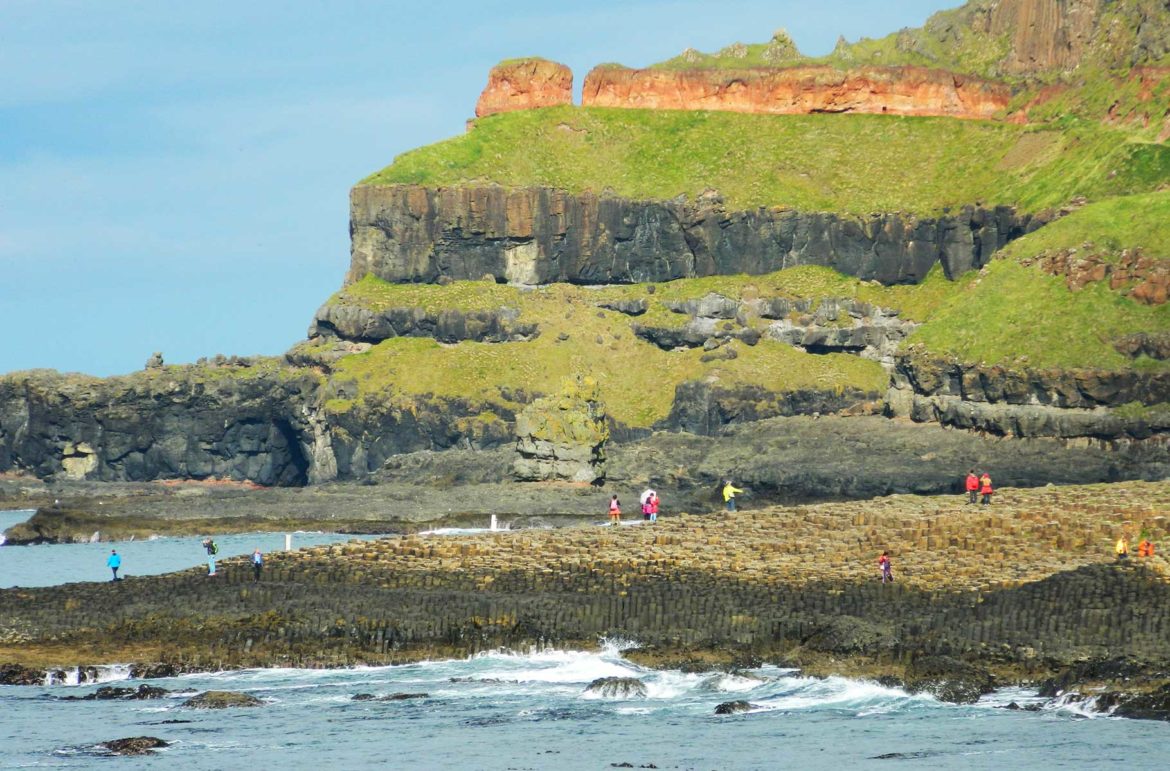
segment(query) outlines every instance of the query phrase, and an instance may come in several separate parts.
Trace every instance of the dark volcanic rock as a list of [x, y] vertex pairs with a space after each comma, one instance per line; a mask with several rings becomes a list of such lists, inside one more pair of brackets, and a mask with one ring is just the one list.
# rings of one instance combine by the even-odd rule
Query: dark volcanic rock
[[378, 696], [368, 693], [355, 694], [352, 698], [353, 701], [400, 701], [429, 698], [429, 693], [396, 693], [382, 696]]
[[950, 277], [986, 263], [998, 248], [1044, 223], [1007, 207], [965, 207], [956, 214], [934, 218], [894, 214], [877, 214], [859, 217], [822, 213], [767, 210], [729, 211], [718, 196], [704, 196], [695, 201], [637, 201], [543, 188], [511, 190], [495, 186], [437, 189], [403, 186], [356, 186], [351, 192], [352, 261], [348, 281], [355, 281], [369, 273], [393, 282], [435, 282], [441, 277], [478, 280], [486, 274], [521, 285], [563, 282], [586, 284], [657, 282], [689, 277], [742, 273], [761, 274], [799, 265], [825, 265], [851, 275], [891, 284], [920, 282], [934, 264], [941, 263]]
[[749, 711], [755, 707], [747, 701], [739, 700], [718, 704], [715, 708], [714, 713], [718, 715], [724, 715], [735, 714]]
[[42, 685], [45, 681], [45, 672], [17, 664], [7, 663], [0, 665], [0, 685]]
[[109, 752], [115, 755], [132, 756], [153, 754], [154, 749], [169, 747], [169, 742], [155, 737], [130, 737], [103, 742], [100, 746], [105, 748]]
[[165, 689], [143, 684], [137, 688], [116, 686], [102, 686], [93, 693], [80, 697], [68, 696], [61, 700], [82, 700], [86, 701], [101, 700], [139, 700], [163, 698], [170, 692]]
[[256, 697], [242, 693], [226, 691], [208, 691], [191, 698], [184, 702], [183, 707], [202, 709], [220, 709], [236, 707], [248, 707], [261, 706], [265, 703]]
[[811, 650], [829, 653], [848, 654], [875, 654], [892, 648], [896, 642], [896, 637], [888, 626], [849, 616], [840, 616], [828, 620], [817, 628], [813, 632], [802, 644]]
[[478, 311], [464, 312], [450, 309], [435, 313], [416, 307], [393, 308], [377, 313], [362, 307], [327, 303], [317, 311], [309, 330], [309, 338], [335, 337], [350, 341], [376, 343], [386, 339], [400, 337], [428, 337], [447, 344], [466, 340], [482, 342], [510, 342], [531, 340], [539, 334], [537, 325], [518, 323], [519, 311], [513, 308], [502, 308], [492, 311]]
[[[740, 386], [726, 387], [704, 381], [690, 381], [677, 386], [671, 411], [665, 422], [657, 427], [702, 435], [715, 435], [731, 425], [755, 422], [770, 418], [817, 414], [830, 414], [846, 410], [876, 411], [881, 394], [850, 389], [814, 391], [808, 389], [777, 394], [759, 386]], [[867, 404], [873, 405], [872, 409], [864, 409]]]
[[946, 656], [929, 656], [915, 659], [907, 669], [905, 684], [906, 690], [911, 693], [928, 693], [943, 701], [958, 703], [974, 703], [983, 695], [994, 691], [994, 678], [986, 669]]
[[1112, 714], [1116, 716], [1140, 719], [1170, 721], [1170, 684], [1166, 684], [1154, 691], [1135, 695], [1121, 700]]
[[645, 698], [647, 694], [645, 684], [636, 678], [620, 677], [607, 677], [594, 680], [586, 687], [585, 692], [606, 697], [627, 699], [632, 698]]

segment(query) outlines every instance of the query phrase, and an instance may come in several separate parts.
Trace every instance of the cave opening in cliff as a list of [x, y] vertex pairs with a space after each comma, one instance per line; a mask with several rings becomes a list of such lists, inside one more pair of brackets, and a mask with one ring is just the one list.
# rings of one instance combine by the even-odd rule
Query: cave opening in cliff
[[[279, 486], [302, 487], [308, 485], [308, 472], [310, 464], [303, 450], [297, 433], [287, 419], [278, 419], [274, 421], [274, 426], [283, 442], [286, 455], [285, 463], [281, 464], [276, 475], [275, 484]], [[280, 448], [274, 448], [274, 452]]]

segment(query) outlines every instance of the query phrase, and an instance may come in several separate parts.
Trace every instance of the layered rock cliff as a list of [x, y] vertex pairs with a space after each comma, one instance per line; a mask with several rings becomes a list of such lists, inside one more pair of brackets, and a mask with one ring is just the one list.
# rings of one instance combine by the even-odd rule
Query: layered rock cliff
[[491, 70], [488, 82], [477, 103], [475, 113], [477, 118], [508, 111], [572, 104], [572, 73], [567, 66], [538, 58], [529, 58], [500, 63]]
[[865, 217], [784, 210], [729, 211], [716, 194], [695, 200], [639, 201], [543, 188], [511, 190], [496, 186], [434, 189], [403, 184], [399, 186], [356, 186], [351, 193], [352, 260], [346, 283], [370, 274], [391, 282], [432, 282], [441, 279], [481, 279], [487, 274], [502, 282], [532, 285], [554, 282], [601, 284], [668, 281], [681, 278], [738, 273], [759, 274], [800, 265], [821, 265], [884, 284], [919, 283], [933, 266], [941, 263], [949, 277], [985, 264], [999, 247], [1043, 224], [1044, 219], [1005, 207], [971, 207], [935, 218], [889, 213]]
[[1011, 89], [1003, 84], [941, 70], [912, 67], [867, 67], [846, 71], [830, 67], [807, 66], [778, 69], [715, 69], [683, 71], [662, 69], [628, 69], [604, 65], [591, 71], [585, 79], [582, 106], [682, 110], [718, 110], [762, 114], [859, 113], [989, 119], [1006, 110], [1011, 99]]

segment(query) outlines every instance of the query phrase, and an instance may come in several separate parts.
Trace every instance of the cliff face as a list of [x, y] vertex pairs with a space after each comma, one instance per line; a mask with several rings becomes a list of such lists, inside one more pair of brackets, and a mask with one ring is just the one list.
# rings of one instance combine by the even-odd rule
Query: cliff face
[[489, 274], [500, 281], [532, 285], [553, 282], [596, 284], [667, 281], [680, 278], [739, 273], [760, 274], [800, 265], [820, 265], [885, 284], [916, 283], [938, 262], [951, 277], [986, 263], [997, 248], [1043, 224], [1040, 219], [1006, 208], [968, 207], [954, 214], [929, 219], [897, 214], [875, 214], [867, 217], [775, 210], [728, 211], [717, 196], [705, 196], [696, 201], [635, 201], [586, 193], [574, 195], [556, 189], [530, 188], [510, 191], [500, 187], [434, 189], [405, 186], [357, 186], [351, 193], [352, 260], [347, 282], [356, 281], [368, 273], [391, 282], [433, 282], [442, 277], [478, 280]]
[[987, 33], [993, 37], [1010, 36], [1011, 44], [1009, 56], [1002, 64], [1005, 72], [1012, 74], [1033, 74], [1044, 71], [1074, 69], [1085, 57], [1096, 30], [1103, 0], [999, 0], [985, 18]]
[[524, 59], [497, 65], [490, 71], [488, 83], [477, 102], [475, 114], [480, 117], [509, 111], [572, 104], [572, 74], [567, 66], [541, 59]]
[[734, 70], [716, 69], [684, 71], [653, 69], [634, 70], [615, 67], [597, 67], [587, 75], [584, 86], [582, 106], [685, 110], [719, 110], [764, 114], [857, 113], [989, 119], [1006, 109], [1012, 96], [1006, 85], [938, 70], [918, 67], [866, 67], [848, 72], [829, 67], [806, 67]]

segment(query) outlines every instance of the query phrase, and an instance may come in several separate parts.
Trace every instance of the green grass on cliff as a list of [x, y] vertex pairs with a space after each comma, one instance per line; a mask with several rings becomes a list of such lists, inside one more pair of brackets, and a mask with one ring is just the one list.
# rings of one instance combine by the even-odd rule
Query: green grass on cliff
[[1136, 366], [1148, 369], [1170, 369], [1170, 363], [1148, 360], [1132, 361], [1115, 350], [1112, 343], [1119, 337], [1138, 332], [1170, 332], [1170, 304], [1149, 307], [1129, 299], [1122, 290], [1111, 290], [1108, 281], [1092, 283], [1077, 291], [1070, 290], [1063, 276], [1048, 275], [1039, 265], [1024, 265], [1035, 257], [1073, 249], [1114, 261], [1123, 249], [1141, 248], [1144, 255], [1170, 261], [1170, 191], [1146, 195], [1122, 197], [1092, 204], [1010, 245], [985, 270], [962, 277], [925, 315], [927, 322], [910, 339], [932, 352], [953, 355], [970, 362], [1035, 367], [1125, 369]]
[[1125, 132], [1082, 121], [1057, 129], [1030, 128], [993, 122], [864, 115], [765, 116], [718, 112], [557, 107], [495, 115], [478, 120], [467, 134], [402, 154], [392, 165], [361, 181], [370, 185], [415, 184], [438, 186], [497, 184], [508, 187], [547, 186], [575, 192], [609, 193], [637, 200], [696, 197], [710, 188], [721, 192], [729, 209], [777, 207], [862, 214], [895, 211], [929, 214], [972, 202], [1019, 204], [1029, 211], [1062, 205], [1080, 195], [1092, 199], [1151, 190], [1170, 180], [1170, 147], [1135, 141]]
[[[735, 342], [738, 359], [701, 362], [702, 349], [668, 353], [633, 335], [632, 322], [682, 324], [687, 317], [663, 309], [660, 300], [699, 297], [716, 287], [738, 297], [746, 286], [768, 288], [786, 282], [781, 274], [770, 277], [725, 277], [717, 281], [678, 282], [657, 287], [662, 293], [649, 294], [646, 286], [617, 287], [598, 290], [562, 285], [524, 291], [487, 282], [457, 282], [445, 287], [389, 284], [369, 276], [337, 294], [331, 302], [371, 303], [369, 307], [488, 308], [506, 306], [521, 309], [520, 321], [539, 323], [542, 334], [534, 341], [498, 344], [468, 342], [443, 346], [430, 339], [401, 338], [384, 341], [366, 353], [347, 357], [338, 362], [335, 378], [352, 381], [359, 387], [359, 399], [371, 396], [392, 405], [408, 406], [417, 396], [462, 397], [477, 402], [509, 403], [507, 391], [556, 393], [564, 378], [580, 372], [597, 378], [612, 417], [630, 426], [648, 426], [668, 416], [676, 384], [701, 378], [727, 385], [762, 385], [775, 392], [808, 388], [835, 390], [850, 387], [881, 393], [887, 378], [877, 363], [846, 355], [814, 356], [766, 339], [754, 347]], [[631, 296], [650, 298], [655, 310], [637, 319], [596, 307], [597, 302]], [[820, 274], [834, 291], [855, 282], [823, 269], [787, 271], [805, 288], [822, 282], [812, 274]], [[334, 401], [329, 406], [336, 411], [351, 408], [352, 402]]]

